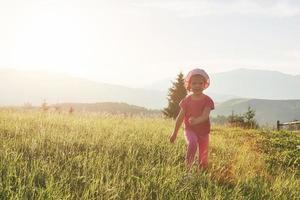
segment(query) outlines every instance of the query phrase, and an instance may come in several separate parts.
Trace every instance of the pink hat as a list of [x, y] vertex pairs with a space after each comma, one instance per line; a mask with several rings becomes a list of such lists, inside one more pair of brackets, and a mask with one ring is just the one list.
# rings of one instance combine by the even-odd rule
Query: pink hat
[[200, 75], [204, 78], [206, 82], [204, 88], [204, 89], [208, 88], [210, 84], [210, 80], [208, 74], [202, 69], [197, 68], [192, 70], [191, 70], [187, 75], [185, 78], [185, 86], [188, 90], [190, 82], [192, 76], [196, 75]]

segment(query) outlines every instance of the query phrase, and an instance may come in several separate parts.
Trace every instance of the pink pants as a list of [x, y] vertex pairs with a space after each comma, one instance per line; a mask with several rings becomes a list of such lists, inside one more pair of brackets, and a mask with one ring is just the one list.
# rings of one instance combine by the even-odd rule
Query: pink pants
[[185, 136], [187, 144], [187, 150], [186, 159], [186, 163], [188, 168], [191, 168], [192, 164], [193, 164], [197, 149], [198, 147], [199, 149], [199, 167], [201, 168], [205, 168], [207, 167], [208, 159], [208, 150], [209, 138], [209, 134], [208, 134], [197, 136], [193, 131], [185, 129]]

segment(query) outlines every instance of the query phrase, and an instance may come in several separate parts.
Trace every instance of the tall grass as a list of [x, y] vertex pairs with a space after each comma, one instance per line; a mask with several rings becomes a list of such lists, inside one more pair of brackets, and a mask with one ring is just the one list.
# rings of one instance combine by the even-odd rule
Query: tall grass
[[[205, 172], [198, 173], [196, 163], [192, 175], [187, 175], [184, 164], [186, 146], [182, 132], [174, 145], [169, 144], [168, 138], [174, 126], [174, 121], [159, 118], [135, 117], [128, 117], [104, 114], [80, 114], [70, 115], [50, 113], [29, 112], [2, 110], [0, 114], [0, 199], [169, 199], [297, 199], [300, 195], [299, 163], [300, 147], [299, 135], [286, 132], [278, 133], [268, 131], [233, 129], [222, 127], [213, 127], [210, 138], [209, 169]], [[283, 145], [279, 146], [281, 140]]]

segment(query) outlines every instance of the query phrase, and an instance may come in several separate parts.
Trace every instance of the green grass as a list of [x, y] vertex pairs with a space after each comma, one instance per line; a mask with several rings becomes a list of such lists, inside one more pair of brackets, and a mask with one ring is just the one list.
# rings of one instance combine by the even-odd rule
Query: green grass
[[267, 130], [245, 130], [236, 128], [218, 127], [213, 126], [210, 139], [209, 168], [207, 172], [197, 173], [196, 163], [191, 176], [186, 176], [184, 161], [186, 148], [182, 130], [174, 146], [167, 141], [174, 125], [174, 121], [158, 118], [136, 117], [130, 117], [102, 114], [77, 114], [73, 115], [31, 112], [0, 110], [0, 199], [170, 199], [298, 199], [300, 195], [299, 163], [300, 151], [300, 138], [298, 133], [282, 132], [275, 132]]

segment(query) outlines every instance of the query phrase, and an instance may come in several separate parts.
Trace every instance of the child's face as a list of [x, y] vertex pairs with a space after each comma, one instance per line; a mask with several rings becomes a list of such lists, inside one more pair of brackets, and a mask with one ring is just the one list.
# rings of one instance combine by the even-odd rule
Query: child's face
[[191, 79], [190, 87], [192, 92], [196, 94], [201, 94], [205, 87], [205, 83], [206, 83], [204, 78], [200, 75], [194, 75], [196, 76], [192, 76]]

